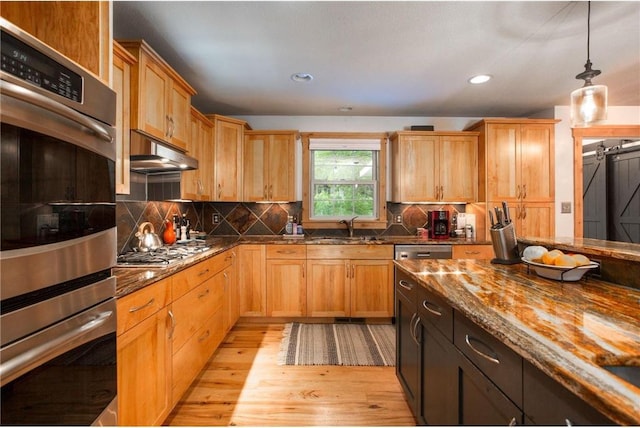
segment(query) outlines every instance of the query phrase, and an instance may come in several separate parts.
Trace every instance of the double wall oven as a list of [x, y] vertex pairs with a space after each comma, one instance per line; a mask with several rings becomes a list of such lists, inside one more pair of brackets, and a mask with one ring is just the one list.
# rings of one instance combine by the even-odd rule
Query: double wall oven
[[102, 82], [74, 63], [5, 20], [1, 19], [1, 104], [0, 299], [0, 337], [1, 425], [115, 425], [117, 421], [116, 317], [115, 280], [110, 271], [116, 260], [115, 179], [115, 93]]

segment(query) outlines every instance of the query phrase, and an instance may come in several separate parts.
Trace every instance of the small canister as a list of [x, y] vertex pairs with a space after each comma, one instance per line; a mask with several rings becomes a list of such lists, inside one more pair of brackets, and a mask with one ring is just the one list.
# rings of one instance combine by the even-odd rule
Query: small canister
[[465, 227], [465, 236], [468, 240], [469, 239], [473, 238], [473, 230], [472, 226], [467, 224]]

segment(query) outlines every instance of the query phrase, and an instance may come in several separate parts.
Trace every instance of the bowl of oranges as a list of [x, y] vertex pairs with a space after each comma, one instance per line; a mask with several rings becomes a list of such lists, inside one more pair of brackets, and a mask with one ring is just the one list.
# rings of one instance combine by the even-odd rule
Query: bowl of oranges
[[592, 261], [587, 257], [581, 254], [565, 253], [563, 251], [556, 249], [550, 251], [543, 247], [539, 246], [531, 246], [524, 249], [522, 258], [523, 262], [529, 265], [539, 276], [550, 279], [564, 281], [579, 281], [587, 271], [599, 267], [598, 263]]

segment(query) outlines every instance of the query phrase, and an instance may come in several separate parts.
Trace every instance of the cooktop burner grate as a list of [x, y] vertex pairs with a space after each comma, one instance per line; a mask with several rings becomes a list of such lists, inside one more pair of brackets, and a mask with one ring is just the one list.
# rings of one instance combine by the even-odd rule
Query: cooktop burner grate
[[157, 267], [166, 266], [210, 249], [210, 246], [203, 242], [192, 241], [186, 244], [176, 244], [168, 246], [164, 246], [154, 251], [145, 252], [131, 251], [118, 256], [117, 259], [116, 267]]

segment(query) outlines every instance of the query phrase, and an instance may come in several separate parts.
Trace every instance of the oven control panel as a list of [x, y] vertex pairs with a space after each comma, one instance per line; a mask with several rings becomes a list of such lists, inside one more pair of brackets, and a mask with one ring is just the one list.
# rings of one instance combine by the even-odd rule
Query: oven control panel
[[35, 49], [2, 30], [1, 39], [1, 67], [2, 71], [54, 93], [76, 102], [82, 103], [82, 77]]

